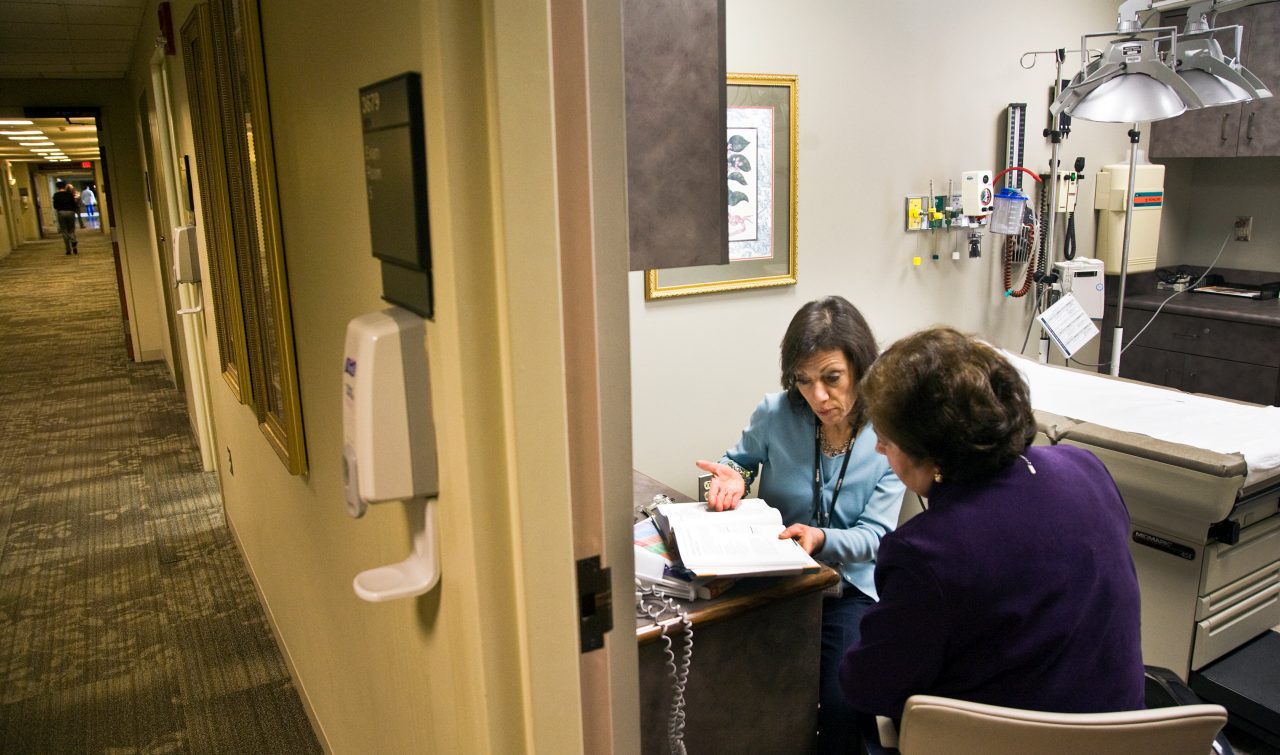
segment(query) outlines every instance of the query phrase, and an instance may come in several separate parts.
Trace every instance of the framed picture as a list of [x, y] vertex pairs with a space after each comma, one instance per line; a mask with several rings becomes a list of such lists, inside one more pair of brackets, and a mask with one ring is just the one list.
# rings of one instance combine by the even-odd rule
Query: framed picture
[[792, 75], [729, 74], [727, 78], [726, 156], [725, 177], [728, 187], [726, 218], [729, 228], [729, 264], [646, 270], [645, 300], [796, 284], [797, 277], [796, 244], [797, 111], [797, 77]]
[[307, 464], [273, 152], [257, 0], [213, 0], [195, 5], [183, 28], [183, 42], [205, 234], [209, 255], [222, 375], [238, 399], [253, 409], [264, 437], [291, 474], [306, 474]]

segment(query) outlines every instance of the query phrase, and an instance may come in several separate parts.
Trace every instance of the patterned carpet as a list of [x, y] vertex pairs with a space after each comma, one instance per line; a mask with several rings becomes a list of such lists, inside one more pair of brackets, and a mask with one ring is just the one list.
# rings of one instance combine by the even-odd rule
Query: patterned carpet
[[182, 402], [162, 362], [135, 364], [126, 358], [113, 264], [106, 235], [81, 230], [78, 256], [64, 256], [60, 238], [26, 245], [0, 260], [0, 462], [0, 753], [321, 753], [225, 521], [215, 473], [203, 473]]

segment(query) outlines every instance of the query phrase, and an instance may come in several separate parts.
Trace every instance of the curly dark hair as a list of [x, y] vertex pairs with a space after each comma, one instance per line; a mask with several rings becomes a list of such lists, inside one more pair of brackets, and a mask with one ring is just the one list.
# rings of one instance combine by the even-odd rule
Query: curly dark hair
[[916, 460], [933, 460], [946, 481], [969, 482], [986, 480], [1020, 456], [1035, 436], [1036, 425], [1027, 384], [1018, 371], [993, 348], [973, 337], [945, 327], [921, 331], [896, 342], [877, 361], [861, 381], [858, 391], [868, 406], [877, 433], [897, 445], [904, 453]]
[[[801, 364], [819, 352], [838, 350], [845, 354], [852, 371], [851, 378], [856, 384], [876, 359], [878, 350], [874, 336], [864, 317], [849, 301], [839, 296], [830, 296], [806, 303], [794, 315], [784, 335], [780, 349], [781, 384], [793, 405], [803, 405], [805, 401], [795, 383], [795, 374]], [[867, 420], [864, 402], [855, 394], [855, 401], [849, 419], [855, 429], [860, 428]]]

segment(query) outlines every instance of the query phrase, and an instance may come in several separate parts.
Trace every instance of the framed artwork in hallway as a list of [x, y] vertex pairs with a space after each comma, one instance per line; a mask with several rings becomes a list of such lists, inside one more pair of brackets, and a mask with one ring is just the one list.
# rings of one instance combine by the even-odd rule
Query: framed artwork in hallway
[[214, 0], [194, 7], [182, 30], [206, 242], [209, 256], [223, 376], [242, 402], [253, 409], [265, 438], [292, 474], [305, 474], [307, 467], [283, 240], [280, 228], [278, 197], [257, 3], [250, 0]]

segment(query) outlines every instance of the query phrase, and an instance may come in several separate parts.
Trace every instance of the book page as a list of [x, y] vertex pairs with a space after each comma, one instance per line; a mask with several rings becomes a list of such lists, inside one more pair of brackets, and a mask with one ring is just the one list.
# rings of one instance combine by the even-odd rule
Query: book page
[[723, 523], [731, 521], [745, 523], [777, 524], [781, 530], [782, 522], [781, 513], [760, 498], [741, 499], [737, 508], [726, 511], [710, 511], [703, 502], [661, 504], [656, 509], [672, 530], [678, 530], [680, 523], [693, 523], [710, 522]]
[[700, 576], [719, 575], [766, 575], [793, 574], [820, 569], [819, 565], [795, 541], [776, 537], [784, 528], [781, 513], [761, 499], [742, 499], [736, 509], [721, 512], [709, 511], [705, 503], [675, 503], [659, 505], [655, 513], [655, 522], [670, 541], [674, 541], [680, 561], [686, 569]]
[[813, 560], [795, 541], [776, 537], [784, 528], [780, 525], [763, 525], [751, 523], [735, 523], [711, 524], [701, 521], [698, 526], [679, 531], [677, 535], [681, 557], [687, 568], [700, 571], [694, 564], [782, 566], [804, 566]]

